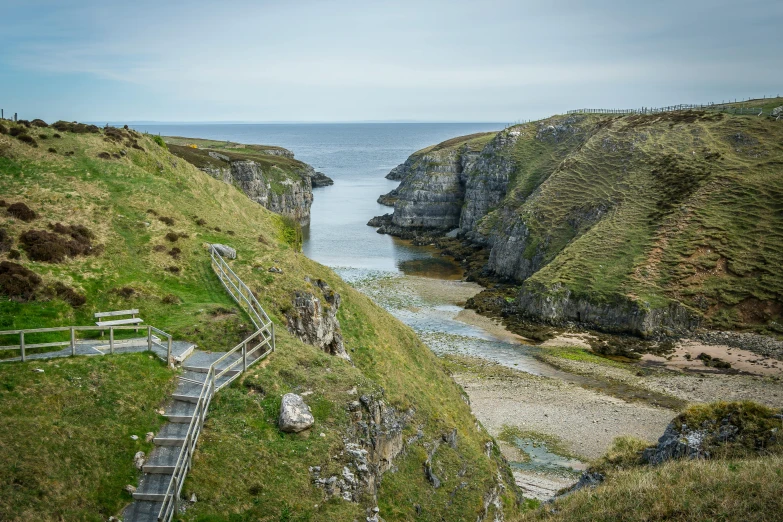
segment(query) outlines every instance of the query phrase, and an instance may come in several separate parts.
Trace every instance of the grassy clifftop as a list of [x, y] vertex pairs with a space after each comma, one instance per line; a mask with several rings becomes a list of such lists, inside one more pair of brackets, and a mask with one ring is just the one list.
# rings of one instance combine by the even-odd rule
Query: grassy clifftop
[[[217, 396], [185, 490], [199, 498], [185, 518], [208, 520], [351, 520], [362, 517], [372, 498], [355, 503], [333, 498], [327, 501], [310, 474], [311, 465], [339, 474], [346, 463], [344, 441], [355, 427], [348, 405], [364, 394], [411, 415], [403, 430], [403, 439], [410, 442], [382, 479], [377, 500], [385, 520], [474, 520], [480, 515], [492, 518], [495, 508], [484, 501], [494, 489], [507, 514], [517, 511], [513, 487], [495, 488], [506, 470], [495, 451], [487, 458], [485, 444], [492, 439], [476, 424], [460, 391], [434, 357], [410, 330], [339, 279], [332, 271], [299, 254], [296, 227], [287, 220], [262, 208], [232, 186], [212, 178], [171, 153], [147, 136], [127, 131], [113, 140], [114, 131], [73, 132], [44, 127], [26, 129], [25, 135], [35, 135], [38, 148], [9, 134], [0, 134], [0, 188], [5, 206], [0, 209], [0, 262], [17, 263], [40, 278], [27, 277], [30, 292], [10, 296], [10, 285], [0, 299], [0, 330], [92, 323], [95, 311], [138, 308], [145, 322], [197, 343], [201, 349], [224, 350], [239, 342], [250, 330], [249, 322], [226, 294], [211, 271], [205, 243], [226, 243], [237, 249], [239, 257], [231, 265], [254, 291], [277, 325], [278, 351], [262, 366]], [[343, 297], [339, 313], [344, 340], [355, 365], [326, 354], [286, 333], [284, 312], [290, 309], [295, 290], [313, 290], [305, 277], [324, 280]], [[274, 425], [281, 395], [289, 391], [304, 392], [317, 421], [312, 431], [298, 435], [281, 434]], [[50, 464], [65, 478], [94, 464], [64, 457]], [[110, 487], [100, 512], [107, 516], [121, 502], [124, 492]], [[3, 380], [30, 373], [30, 363], [4, 366]], [[0, 445], [8, 447], [11, 437], [27, 436], [31, 451], [43, 443], [30, 434], [4, 432]], [[56, 519], [58, 515], [43, 503], [29, 513], [38, 520]], [[88, 498], [93, 483], [74, 483], [75, 498]], [[16, 515], [26, 501], [23, 496], [3, 500]], [[442, 483], [436, 489], [424, 474], [426, 461]], [[4, 395], [9, 407], [23, 407], [20, 399]], [[456, 427], [456, 444], [440, 443]], [[17, 212], [19, 202], [27, 206], [35, 216]], [[31, 388], [25, 400], [36, 397], [42, 388]], [[86, 365], [92, 361], [75, 358], [67, 364]], [[282, 273], [268, 273], [270, 266], [282, 268]], [[125, 477], [129, 467], [115, 472]], [[52, 422], [61, 422], [55, 410]]]

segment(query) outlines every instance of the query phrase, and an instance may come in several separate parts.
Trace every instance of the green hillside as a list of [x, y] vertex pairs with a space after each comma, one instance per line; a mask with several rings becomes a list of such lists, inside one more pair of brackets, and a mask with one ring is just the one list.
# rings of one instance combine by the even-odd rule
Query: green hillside
[[[568, 288], [573, 298], [595, 303], [630, 300], [645, 308], [663, 307], [676, 301], [704, 320], [706, 325], [719, 328], [757, 327], [764, 331], [777, 331], [783, 303], [783, 278], [779, 269], [783, 259], [783, 125], [768, 118], [687, 112], [644, 116], [607, 117], [601, 116], [556, 117], [542, 124], [521, 126], [522, 135], [510, 153], [520, 166], [511, 182], [505, 204], [513, 209], [531, 232], [524, 254], [528, 259], [540, 254], [546, 264], [524, 283], [531, 292]], [[499, 211], [486, 217], [481, 226], [490, 228], [495, 220], [502, 221]]]
[[[409, 443], [380, 481], [377, 502], [384, 520], [475, 520], [480, 515], [491, 521], [496, 509], [484, 501], [496, 490], [507, 516], [517, 512], [515, 490], [496, 449], [487, 458], [485, 444], [492, 440], [476, 423], [458, 387], [412, 331], [339, 279], [333, 272], [301, 255], [297, 226], [257, 205], [234, 187], [214, 179], [169, 152], [149, 136], [125, 130], [63, 124], [55, 128], [2, 124], [0, 139], [0, 262], [11, 271], [0, 275], [0, 330], [93, 323], [95, 311], [138, 308], [144, 321], [208, 350], [225, 350], [243, 339], [251, 329], [249, 321], [229, 298], [210, 269], [206, 243], [228, 243], [239, 252], [232, 266], [255, 292], [277, 326], [277, 353], [215, 398], [185, 490], [199, 499], [183, 517], [197, 520], [354, 520], [377, 504], [371, 497], [356, 503], [335, 499], [326, 501], [308, 468], [314, 466], [339, 473], [347, 458], [343, 445], [356, 427], [347, 406], [363, 395], [380, 400], [406, 416], [401, 438]], [[324, 280], [343, 297], [338, 316], [353, 365], [301, 342], [286, 331], [284, 313], [291, 308], [294, 291], [313, 289], [307, 278]], [[64, 481], [93, 471], [113, 476], [97, 508], [105, 520], [128, 497], [121, 488], [132, 462], [121, 469], [79, 458], [66, 447], [49, 464]], [[305, 393], [317, 421], [313, 429], [298, 435], [281, 434], [275, 426], [281, 395], [290, 391]], [[29, 504], [23, 485], [1, 502], [8, 520], [60, 520], [62, 515], [48, 502]], [[4, 408], [21, 411], [29, 401], [41, 400], [58, 375], [48, 370], [39, 377], [47, 386], [27, 386], [24, 395], [3, 392]], [[13, 448], [12, 441], [25, 438], [28, 452], [42, 451], [48, 440], [36, 437], [32, 426], [0, 432], [0, 447]], [[3, 363], [2, 378], [5, 384], [29, 375], [33, 363]], [[85, 480], [71, 483], [73, 502], [89, 499], [95, 483]], [[93, 368], [97, 380], [103, 366], [90, 359], [69, 359], [68, 366]], [[428, 458], [442, 485], [434, 488], [423, 472]], [[20, 481], [24, 468], [5, 468], [4, 482]], [[52, 485], [44, 482], [37, 494], [55, 499]], [[91, 519], [84, 511], [97, 504], [84, 502], [85, 508], [67, 520]], [[59, 410], [50, 411], [52, 424], [69, 422]], [[150, 387], [152, 374], [139, 370], [134, 377]], [[457, 437], [454, 445], [439, 443], [456, 427]], [[113, 443], [102, 439], [81, 438], [81, 445]], [[158, 409], [157, 397], [140, 396]], [[127, 375], [115, 381], [118, 387], [127, 386]], [[282, 273], [268, 273], [270, 266], [282, 268]]]

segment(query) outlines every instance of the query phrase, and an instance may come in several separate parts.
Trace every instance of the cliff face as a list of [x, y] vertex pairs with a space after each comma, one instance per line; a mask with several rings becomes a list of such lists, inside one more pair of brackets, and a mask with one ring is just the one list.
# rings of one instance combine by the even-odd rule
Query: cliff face
[[215, 178], [238, 187], [252, 200], [272, 211], [291, 218], [304, 226], [310, 223], [310, 209], [313, 199], [313, 179], [318, 176], [311, 166], [293, 159], [293, 153], [285, 149], [259, 146], [235, 146], [217, 151], [205, 148], [194, 148], [169, 144], [171, 152], [192, 163], [201, 170]]
[[388, 177], [402, 180], [400, 186], [381, 199], [394, 206], [393, 215], [372, 221], [382, 232], [405, 236], [451, 234], [490, 249], [484, 273], [520, 285], [515, 312], [551, 323], [579, 322], [607, 330], [649, 335], [685, 333], [700, 324], [723, 328], [750, 327], [778, 332], [783, 308], [783, 278], [773, 268], [783, 261], [783, 215], [774, 210], [783, 198], [783, 183], [777, 166], [783, 159], [783, 126], [771, 119], [757, 119], [710, 113], [685, 112], [638, 116], [569, 115], [512, 127], [494, 135], [457, 138], [418, 152], [392, 171]]

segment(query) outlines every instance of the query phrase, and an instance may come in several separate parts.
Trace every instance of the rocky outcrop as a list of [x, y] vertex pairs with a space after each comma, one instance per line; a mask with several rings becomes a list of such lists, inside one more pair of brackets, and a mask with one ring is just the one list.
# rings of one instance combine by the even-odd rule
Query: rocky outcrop
[[287, 393], [282, 398], [278, 423], [279, 429], [284, 432], [291, 433], [297, 433], [309, 428], [314, 424], [314, 418], [309, 408], [301, 396], [293, 393]]
[[330, 186], [334, 184], [334, 181], [323, 173], [321, 172], [315, 172], [311, 177], [312, 187], [319, 187]]
[[641, 460], [654, 465], [673, 459], [709, 459], [720, 451], [727, 451], [739, 456], [763, 453], [766, 448], [780, 444], [780, 427], [783, 416], [780, 412], [749, 403], [716, 403], [710, 406], [713, 414], [693, 416], [687, 411], [681, 414], [670, 423], [654, 447], [644, 450]]
[[383, 474], [392, 468], [394, 460], [404, 449], [403, 430], [414, 414], [413, 410], [401, 412], [389, 405], [381, 398], [363, 394], [360, 399], [349, 403], [348, 408], [352, 421], [348, 431], [343, 454], [343, 466], [339, 474], [324, 477], [323, 466], [315, 466], [310, 468], [316, 486], [323, 488], [327, 497], [338, 497], [348, 501], [358, 502], [364, 497], [369, 496], [375, 504], [378, 488]]
[[696, 328], [700, 318], [678, 303], [673, 302], [667, 307], [653, 308], [627, 298], [618, 297], [610, 301], [603, 302], [576, 296], [565, 286], [558, 284], [545, 288], [532, 284], [524, 284], [521, 289], [514, 305], [518, 314], [536, 319], [554, 325], [563, 325], [570, 322], [590, 326], [604, 331], [622, 333], [631, 333], [645, 337], [657, 335], [680, 336]]
[[776, 120], [780, 120], [783, 116], [783, 106], [779, 106], [779, 107], [774, 108], [771, 113], [772, 117], [776, 119]]
[[306, 279], [313, 287], [313, 292], [307, 291], [298, 291], [294, 293], [293, 308], [285, 312], [288, 330], [295, 335], [302, 341], [317, 347], [325, 352], [350, 361], [351, 359], [345, 348], [337, 315], [341, 302], [340, 294], [333, 291], [328, 284], [319, 279], [314, 281]]

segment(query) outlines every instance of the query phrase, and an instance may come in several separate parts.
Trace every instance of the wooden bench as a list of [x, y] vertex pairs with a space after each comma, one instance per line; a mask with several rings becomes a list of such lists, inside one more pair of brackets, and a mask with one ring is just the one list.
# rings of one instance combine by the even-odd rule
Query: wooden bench
[[[100, 319], [108, 317], [118, 317], [130, 315], [132, 317], [128, 318], [106, 320], [99, 320], [94, 323], [98, 326], [113, 326], [134, 324], [138, 324], [144, 321], [140, 318], [135, 316], [139, 313], [139, 309], [133, 309], [129, 310], [125, 310], [105, 312], [99, 312], [94, 314], [94, 319]], [[103, 331], [101, 331], [101, 335], [103, 335]]]

